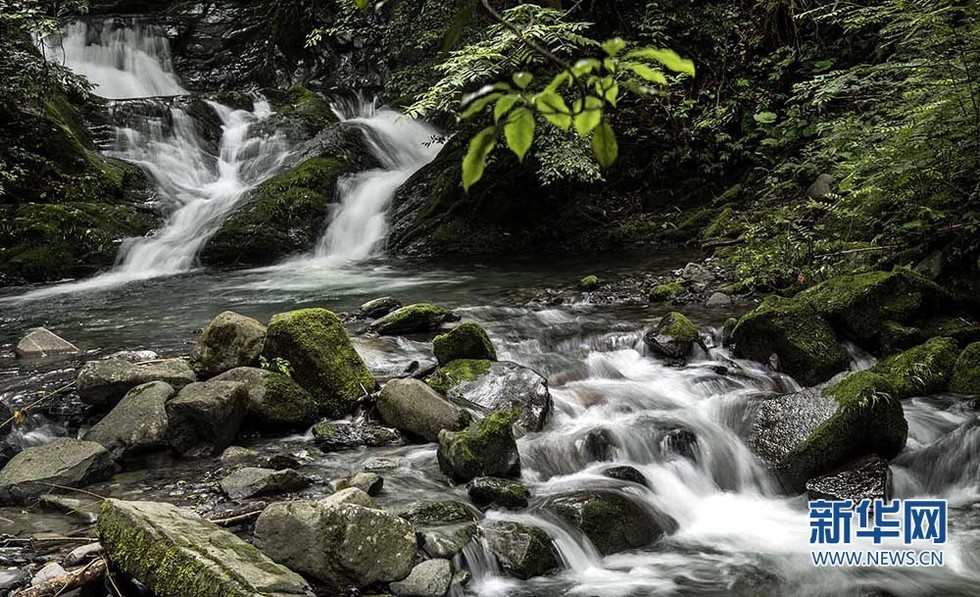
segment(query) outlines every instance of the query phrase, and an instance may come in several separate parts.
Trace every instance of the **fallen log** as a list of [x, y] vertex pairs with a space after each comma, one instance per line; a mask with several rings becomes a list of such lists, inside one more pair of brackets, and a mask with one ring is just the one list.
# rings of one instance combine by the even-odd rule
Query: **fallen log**
[[98, 582], [104, 578], [107, 570], [107, 561], [103, 558], [98, 558], [84, 567], [45, 581], [37, 585], [22, 590], [14, 594], [13, 597], [55, 597], [69, 591], [74, 590]]

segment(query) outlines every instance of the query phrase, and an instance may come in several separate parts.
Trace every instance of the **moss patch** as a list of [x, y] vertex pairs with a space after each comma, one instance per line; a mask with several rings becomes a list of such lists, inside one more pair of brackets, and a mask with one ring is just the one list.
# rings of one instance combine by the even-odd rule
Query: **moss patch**
[[679, 282], [673, 282], [675, 283], [661, 284], [656, 286], [649, 292], [649, 300], [652, 302], [664, 302], [676, 297], [684, 293], [684, 286]]
[[490, 361], [478, 359], [461, 359], [450, 362], [436, 370], [427, 382], [431, 387], [445, 396], [454, 387], [463, 381], [473, 381], [484, 375], [488, 374], [490, 370]]
[[450, 311], [443, 307], [427, 303], [420, 303], [403, 307], [392, 312], [372, 324], [372, 329], [382, 335], [396, 335], [429, 332], [433, 331], [451, 315]]
[[959, 356], [956, 362], [950, 384], [950, 390], [958, 393], [975, 395], [980, 394], [980, 342], [969, 344]]
[[958, 351], [956, 342], [951, 338], [940, 337], [881, 361], [872, 370], [886, 379], [899, 399], [936, 393], [945, 389], [957, 359]]
[[469, 322], [461, 324], [449, 332], [435, 337], [433, 341], [433, 349], [439, 363], [445, 365], [453, 361], [464, 359], [471, 359], [497, 361], [497, 354], [492, 342], [484, 329], [476, 323]]

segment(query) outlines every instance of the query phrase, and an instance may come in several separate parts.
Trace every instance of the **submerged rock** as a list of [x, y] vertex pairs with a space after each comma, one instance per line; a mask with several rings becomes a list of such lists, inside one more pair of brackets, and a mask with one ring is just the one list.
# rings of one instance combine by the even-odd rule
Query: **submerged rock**
[[643, 339], [646, 345], [656, 354], [671, 359], [684, 359], [692, 353], [695, 343], [699, 341], [699, 336], [697, 328], [686, 316], [678, 312], [670, 312], [664, 316], [655, 327], [645, 333]]
[[384, 296], [368, 301], [362, 304], [359, 308], [359, 312], [360, 316], [370, 319], [378, 319], [402, 307], [402, 303], [397, 299], [389, 296]]
[[437, 441], [441, 430], [457, 431], [466, 427], [470, 420], [469, 414], [449, 402], [423, 382], [412, 378], [392, 380], [385, 385], [377, 399], [377, 407], [382, 419], [388, 424], [403, 432], [419, 437], [427, 441]]
[[320, 422], [313, 427], [313, 435], [315, 444], [324, 452], [339, 451], [363, 446], [372, 447], [399, 445], [404, 441], [396, 429], [361, 423], [342, 423]]
[[310, 480], [291, 469], [276, 470], [272, 469], [251, 467], [243, 467], [233, 472], [220, 481], [221, 490], [232, 499], [240, 499], [254, 496], [287, 493], [302, 490], [310, 485]]
[[168, 383], [157, 381], [138, 386], [129, 391], [117, 405], [85, 434], [83, 440], [96, 442], [105, 447], [115, 459], [120, 460], [148, 451], [168, 447], [168, 431], [169, 421], [166, 409], [166, 402], [175, 395], [175, 391]]
[[415, 533], [408, 522], [377, 508], [366, 494], [356, 489], [348, 489], [321, 500], [278, 502], [267, 507], [257, 520], [255, 527], [255, 543], [278, 562], [318, 580], [337, 590], [361, 587], [379, 582], [391, 582], [404, 579], [411, 572], [416, 548]]
[[166, 503], [144, 502], [131, 502], [109, 499], [104, 502], [97, 530], [99, 538], [111, 563], [146, 586], [158, 597], [278, 597], [313, 596], [310, 586], [299, 575], [273, 562], [255, 547], [191, 512]]
[[10, 460], [0, 471], [0, 504], [28, 504], [37, 500], [42, 494], [64, 492], [64, 487], [77, 488], [108, 479], [116, 472], [117, 468], [108, 451], [98, 443], [67, 438], [62, 438], [41, 446], [26, 448]]
[[440, 365], [444, 365], [452, 361], [460, 359], [479, 359], [493, 361], [497, 361], [497, 354], [492, 342], [484, 329], [476, 323], [469, 322], [458, 325], [448, 332], [435, 337], [433, 341], [434, 353]]
[[494, 520], [484, 522], [481, 527], [489, 549], [497, 558], [501, 568], [509, 574], [521, 579], [527, 579], [538, 576], [543, 576], [560, 568], [559, 559], [548, 534], [539, 528], [515, 522]]
[[310, 393], [318, 405], [321, 413], [332, 418], [339, 418], [352, 412], [360, 399], [376, 389], [377, 383], [354, 348], [346, 331], [335, 314], [327, 309], [304, 309], [275, 315], [270, 322], [263, 354], [269, 361], [279, 358], [288, 361], [294, 379]]
[[950, 390], [957, 393], [975, 395], [980, 393], [980, 341], [966, 347], [958, 358], [955, 364], [950, 384]]
[[370, 472], [360, 472], [339, 482], [337, 487], [338, 491], [350, 488], [355, 488], [361, 490], [369, 496], [373, 497], [377, 495], [382, 491], [384, 484], [384, 479], [380, 475]]
[[442, 597], [448, 592], [453, 574], [452, 566], [447, 559], [433, 559], [424, 561], [414, 567], [408, 577], [401, 581], [391, 583], [390, 590], [399, 597]]
[[836, 471], [809, 480], [805, 483], [808, 500], [852, 500], [857, 503], [865, 499], [882, 499], [887, 501], [891, 499], [891, 473], [887, 461], [875, 455], [871, 455], [856, 460]]
[[76, 354], [80, 351], [71, 343], [43, 327], [39, 327], [30, 330], [18, 343], [15, 348], [15, 355], [19, 358], [40, 358], [59, 355]]
[[872, 370], [886, 379], [892, 388], [896, 398], [900, 399], [937, 393], [944, 390], [952, 374], [959, 352], [956, 342], [951, 338], [934, 338], [926, 343], [880, 361]]
[[650, 486], [644, 475], [638, 470], [631, 466], [621, 465], [623, 466], [614, 466], [606, 469], [601, 473], [605, 476], [614, 479], [633, 483], [644, 486]]
[[197, 376], [186, 360], [174, 358], [155, 362], [135, 363], [119, 359], [92, 361], [83, 366], [77, 378], [77, 392], [82, 401], [93, 406], [108, 407], [114, 406], [134, 387], [153, 381], [163, 381], [178, 391], [187, 385], [197, 381]]
[[597, 490], [580, 492], [551, 499], [547, 508], [581, 530], [601, 555], [608, 555], [647, 546], [653, 543], [667, 532], [674, 532], [677, 523], [665, 515], [660, 515], [660, 520], [647, 510], [620, 493]]
[[465, 430], [456, 432], [444, 430], [439, 434], [437, 456], [440, 470], [458, 484], [465, 483], [477, 477], [488, 476], [510, 478], [519, 477], [521, 469], [520, 458], [512, 430], [513, 412], [501, 411], [492, 414], [479, 421], [472, 424]]
[[246, 420], [259, 429], [306, 429], [319, 419], [319, 410], [311, 395], [291, 378], [282, 373], [250, 367], [237, 367], [214, 377], [212, 381], [225, 381], [244, 383], [248, 396], [248, 410]]
[[450, 310], [436, 305], [424, 303], [405, 306], [388, 314], [371, 324], [371, 328], [379, 334], [388, 336], [430, 332], [435, 331], [443, 322], [453, 319], [454, 315]]
[[189, 384], [166, 404], [169, 426], [168, 438], [171, 445], [185, 457], [217, 456], [234, 441], [247, 410], [248, 395], [244, 385], [236, 382], [212, 381]]
[[526, 487], [519, 482], [514, 480], [491, 477], [478, 477], [470, 482], [467, 486], [468, 494], [473, 503], [482, 508], [497, 507], [509, 509], [521, 509], [527, 507], [530, 494]]
[[475, 521], [475, 515], [467, 504], [456, 501], [447, 500], [445, 501], [423, 501], [414, 503], [404, 511], [399, 512], [399, 516], [416, 525], [428, 526], [449, 524]]
[[261, 354], [266, 334], [266, 327], [256, 320], [230, 311], [224, 311], [210, 322], [200, 337], [192, 354], [190, 364], [197, 374], [205, 378], [211, 377], [237, 367], [247, 367], [256, 365]]

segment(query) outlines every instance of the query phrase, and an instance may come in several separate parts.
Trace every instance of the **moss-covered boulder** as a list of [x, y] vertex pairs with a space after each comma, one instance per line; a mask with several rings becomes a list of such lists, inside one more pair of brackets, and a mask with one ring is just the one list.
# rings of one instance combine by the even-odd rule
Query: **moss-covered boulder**
[[655, 327], [645, 333], [643, 339], [648, 348], [655, 354], [671, 359], [683, 359], [690, 355], [693, 350], [695, 343], [699, 341], [699, 334], [695, 325], [683, 314], [675, 311], [665, 314]]
[[560, 560], [549, 535], [540, 528], [511, 521], [494, 520], [482, 522], [480, 529], [490, 550], [496, 557], [502, 569], [511, 576], [524, 579], [546, 575], [560, 568]]
[[191, 356], [190, 364], [197, 374], [203, 378], [214, 376], [237, 367], [247, 367], [256, 365], [261, 354], [266, 333], [266, 327], [256, 320], [230, 311], [224, 311], [212, 320], [204, 330], [199, 339]]
[[477, 519], [471, 506], [459, 501], [446, 500], [444, 501], [424, 501], [416, 502], [397, 514], [417, 526], [428, 526], [470, 522]]
[[255, 547], [194, 513], [169, 504], [152, 502], [131, 502], [109, 499], [103, 503], [97, 531], [106, 556], [113, 565], [143, 584], [159, 597], [312, 597], [312, 590], [299, 575], [273, 562]]
[[887, 501], [892, 498], [892, 475], [887, 461], [875, 455], [860, 458], [833, 472], [809, 480], [805, 485], [808, 500], [851, 500], [855, 503], [865, 500], [881, 499]]
[[882, 360], [872, 370], [886, 379], [893, 390], [895, 397], [899, 399], [936, 393], [945, 389], [953, 372], [959, 352], [955, 340], [948, 338], [934, 338], [926, 343]]
[[459, 359], [451, 362], [437, 369], [428, 380], [428, 384], [443, 395], [448, 395], [451, 389], [463, 382], [471, 382], [479, 379], [489, 373], [491, 364], [490, 360], [468, 359]]
[[119, 461], [150, 451], [168, 447], [167, 433], [169, 422], [166, 411], [166, 402], [176, 394], [174, 388], [165, 382], [156, 381], [138, 386], [129, 391], [121, 401], [102, 419], [88, 430], [82, 439], [99, 443], [109, 451], [113, 458]]
[[471, 419], [469, 413], [452, 404], [423, 382], [412, 378], [392, 380], [385, 385], [377, 399], [377, 409], [383, 421], [388, 425], [402, 432], [429, 442], [437, 441], [441, 430], [457, 431], [465, 428]]
[[402, 307], [402, 302], [393, 297], [387, 296], [383, 296], [367, 301], [359, 306], [359, 316], [369, 319], [378, 319]]
[[832, 327], [809, 303], [769, 295], [758, 307], [741, 318], [732, 333], [735, 354], [740, 357], [776, 365], [777, 369], [791, 376], [804, 385], [812, 385], [825, 381], [846, 367], [847, 358]]
[[64, 492], [64, 488], [76, 488], [107, 479], [116, 472], [116, 466], [108, 451], [99, 443], [68, 438], [61, 438], [44, 445], [26, 448], [11, 459], [0, 471], [0, 505], [29, 504], [43, 494]]
[[959, 356], [955, 364], [949, 388], [952, 392], [975, 395], [980, 394], [980, 342], [968, 345]]
[[304, 309], [275, 315], [269, 323], [263, 354], [270, 361], [279, 358], [288, 362], [294, 379], [313, 396], [322, 414], [332, 418], [340, 418], [352, 412], [361, 398], [376, 389], [377, 383], [354, 348], [346, 331], [335, 314], [327, 309]]
[[584, 277], [579, 281], [578, 285], [580, 290], [587, 291], [591, 291], [597, 289], [600, 285], [600, 281], [598, 277], [594, 275], [589, 275]]
[[197, 380], [197, 376], [185, 359], [169, 359], [140, 363], [133, 363], [126, 360], [113, 358], [99, 361], [90, 361], [83, 366], [77, 378], [77, 392], [82, 401], [93, 406], [104, 407], [114, 406], [131, 390], [137, 386], [154, 381], [163, 381], [178, 390]]
[[685, 290], [683, 285], [679, 282], [660, 284], [654, 287], [650, 290], [649, 297], [650, 302], [666, 302], [683, 294]]
[[604, 556], [648, 546], [665, 534], [676, 529], [676, 523], [664, 514], [660, 521], [649, 511], [624, 495], [613, 491], [592, 490], [562, 496], [550, 499], [546, 508], [582, 531], [600, 554]]
[[457, 326], [447, 333], [436, 336], [433, 341], [433, 349], [439, 364], [444, 365], [452, 361], [460, 359], [479, 359], [493, 361], [497, 361], [497, 354], [492, 342], [486, 332], [479, 324], [468, 322]]
[[430, 332], [435, 331], [442, 323], [453, 319], [454, 315], [450, 310], [440, 306], [426, 303], [420, 303], [399, 308], [371, 324], [371, 329], [382, 335], [399, 335]]
[[324, 452], [340, 451], [355, 448], [399, 445], [404, 442], [402, 436], [396, 429], [363, 423], [336, 423], [324, 421], [314, 425], [312, 431], [315, 444]]
[[491, 477], [478, 477], [470, 482], [467, 486], [467, 491], [470, 498], [478, 507], [485, 508], [494, 507], [510, 509], [521, 509], [527, 507], [530, 494], [526, 487], [518, 481]]
[[311, 395], [290, 377], [282, 373], [250, 367], [237, 367], [213, 378], [214, 381], [226, 381], [243, 383], [248, 396], [248, 409], [245, 421], [260, 431], [269, 429], [276, 430], [286, 429], [304, 430], [317, 421], [319, 417], [319, 407]]
[[444, 430], [439, 433], [437, 456], [440, 470], [455, 483], [460, 484], [468, 482], [477, 477], [492, 476], [507, 478], [514, 478], [520, 475], [520, 458], [512, 429], [515, 414], [508, 411], [494, 412], [462, 431], [455, 432]]
[[184, 387], [175, 397], [167, 401], [166, 406], [168, 421], [168, 439], [171, 446], [186, 457], [217, 456], [234, 441], [246, 414], [248, 405], [248, 393], [243, 383], [211, 380], [206, 382], [197, 382]]

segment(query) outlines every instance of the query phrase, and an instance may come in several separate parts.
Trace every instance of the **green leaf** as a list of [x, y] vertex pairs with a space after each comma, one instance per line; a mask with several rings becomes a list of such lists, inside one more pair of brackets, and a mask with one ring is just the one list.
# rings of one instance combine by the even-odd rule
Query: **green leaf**
[[626, 45], [625, 41], [618, 37], [604, 41], [601, 46], [608, 56], [614, 56], [624, 49]]
[[356, 7], [362, 10], [367, 10], [368, 6], [368, 0], [353, 0]]
[[571, 120], [570, 112], [563, 98], [555, 92], [546, 90], [534, 97], [533, 103], [540, 113], [550, 122], [564, 131], [567, 131], [571, 125]]
[[628, 52], [625, 58], [637, 58], [656, 61], [670, 70], [692, 76], [695, 76], [695, 67], [692, 60], [681, 58], [674, 50], [664, 49], [657, 49], [649, 47], [644, 47]]
[[619, 91], [619, 87], [617, 81], [611, 76], [606, 76], [601, 81], [597, 82], [596, 87], [597, 92], [606, 102], [615, 107]]
[[571, 74], [568, 70], [564, 70], [557, 74], [548, 85], [545, 89], [545, 91], [556, 92], [559, 86], [563, 83], [571, 79]]
[[529, 149], [533, 141], [535, 126], [535, 121], [533, 113], [527, 108], [522, 107], [511, 113], [504, 128], [504, 134], [509, 148], [516, 154], [521, 162]]
[[760, 124], [771, 124], [775, 123], [777, 119], [777, 114], [770, 112], [762, 112], [754, 115], [753, 117], [756, 122]]
[[618, 145], [613, 130], [606, 120], [602, 120], [593, 134], [592, 145], [593, 152], [600, 165], [604, 167], [608, 167], [614, 163], [618, 156]]
[[581, 136], [585, 136], [599, 125], [602, 119], [602, 113], [603, 102], [597, 97], [589, 95], [585, 98], [584, 109], [581, 99], [575, 101], [575, 111], [574, 124], [576, 132]]
[[494, 109], [494, 120], [497, 121], [509, 111], [520, 98], [520, 96], [516, 94], [508, 94], [500, 98], [496, 103]]
[[533, 75], [529, 73], [525, 72], [518, 72], [513, 75], [512, 79], [519, 89], [526, 89], [533, 79]]
[[663, 85], [667, 85], [667, 80], [663, 73], [644, 64], [638, 63], [631, 63], [624, 65], [624, 66], [637, 75], [647, 81], [657, 83]]
[[499, 98], [503, 94], [498, 92], [493, 92], [475, 97], [476, 98], [471, 100], [472, 96], [465, 98], [464, 99], [463, 103], [466, 108], [460, 116], [461, 119], [466, 119], [481, 111], [491, 103]]
[[572, 69], [572, 74], [576, 77], [582, 77], [590, 73], [601, 66], [601, 62], [594, 58], [588, 58], [586, 59], [581, 59], [576, 62]]
[[616, 72], [616, 67], [617, 61], [612, 58], [608, 57], [603, 60], [603, 66], [607, 71], [612, 72]]
[[470, 142], [468, 150], [462, 162], [462, 181], [465, 191], [482, 178], [486, 163], [487, 156], [494, 147], [496, 142], [496, 126], [491, 126], [482, 130], [474, 136]]

